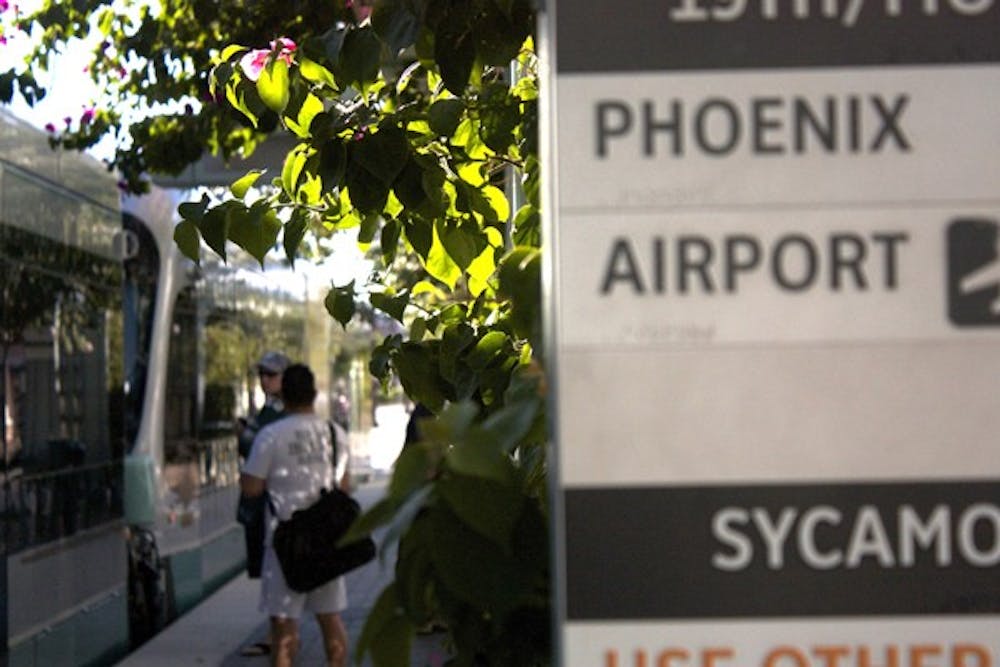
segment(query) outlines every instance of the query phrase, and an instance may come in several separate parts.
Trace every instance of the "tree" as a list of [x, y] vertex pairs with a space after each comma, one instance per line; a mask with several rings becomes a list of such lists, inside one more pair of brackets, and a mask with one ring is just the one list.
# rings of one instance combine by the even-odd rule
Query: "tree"
[[[135, 188], [142, 170], [174, 169], [195, 159], [204, 145], [226, 154], [249, 149], [271, 131], [290, 134], [296, 145], [271, 173], [250, 172], [233, 183], [227, 195], [183, 204], [175, 238], [180, 248], [197, 262], [203, 243], [224, 259], [232, 242], [263, 262], [278, 242], [293, 263], [304, 241], [352, 229], [381, 261], [369, 286], [333, 285], [325, 303], [332, 317], [347, 327], [361, 299], [405, 325], [408, 334], [387, 336], [374, 351], [370, 371], [385, 382], [394, 373], [410, 398], [425, 405], [437, 416], [423, 425], [424, 440], [401, 453], [386, 496], [353, 528], [358, 534], [386, 524], [388, 542], [399, 541], [395, 583], [381, 595], [359, 639], [359, 660], [367, 651], [377, 666], [405, 664], [414, 628], [434, 621], [448, 627], [457, 665], [541, 665], [550, 663], [550, 587], [547, 526], [544, 391], [540, 359], [540, 225], [534, 15], [530, 0], [377, 0], [371, 12], [333, 2], [320, 11], [314, 3], [250, 3], [165, 0], [162, 13], [143, 12], [135, 18], [92, 0], [73, 10], [52, 2], [33, 19], [45, 27], [39, 61], [61, 40], [94, 19], [112, 44], [95, 54], [145, 57], [144, 65], [116, 83], [117, 90], [160, 102], [195, 95], [212, 101], [182, 113], [155, 115], [131, 127], [132, 146], [120, 150], [115, 162]], [[98, 110], [81, 133], [55, 139], [64, 146], [81, 146], [122, 119], [111, 108]], [[29, 96], [39, 94], [35, 78], [22, 72], [3, 84]], [[99, 64], [90, 70], [113, 81], [114, 63]], [[511, 194], [520, 188], [524, 201], [512, 211]]]

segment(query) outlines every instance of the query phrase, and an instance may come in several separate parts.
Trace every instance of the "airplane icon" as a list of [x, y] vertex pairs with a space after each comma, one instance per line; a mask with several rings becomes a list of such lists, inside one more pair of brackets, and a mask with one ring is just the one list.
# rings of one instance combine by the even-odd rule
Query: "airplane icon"
[[953, 219], [948, 225], [946, 235], [947, 253], [948, 317], [952, 324], [962, 327], [1000, 326], [1000, 220], [989, 217], [965, 217]]
[[[962, 278], [960, 284], [960, 289], [963, 294], [974, 292], [990, 288], [1000, 287], [1000, 236], [997, 240], [997, 259], [990, 263], [983, 266]], [[990, 311], [995, 315], [1000, 315], [1000, 290], [991, 304]]]

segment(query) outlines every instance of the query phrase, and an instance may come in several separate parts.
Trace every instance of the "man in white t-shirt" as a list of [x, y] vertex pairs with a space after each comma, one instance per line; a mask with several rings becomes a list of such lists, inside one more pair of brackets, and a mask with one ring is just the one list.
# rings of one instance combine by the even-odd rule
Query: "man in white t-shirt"
[[332, 488], [334, 481], [346, 479], [346, 439], [340, 439], [337, 451], [342, 454], [335, 463], [330, 422], [314, 414], [313, 405], [316, 393], [313, 373], [306, 366], [295, 363], [284, 370], [281, 389], [287, 417], [263, 428], [255, 438], [250, 454], [244, 465], [240, 482], [243, 495], [253, 497], [267, 491], [271, 499], [262, 570], [260, 608], [269, 615], [272, 640], [272, 665], [291, 666], [299, 647], [298, 618], [303, 610], [313, 612], [322, 632], [328, 665], [339, 667], [346, 665], [347, 633], [339, 614], [347, 607], [346, 587], [342, 576], [306, 593], [299, 593], [288, 588], [271, 544], [273, 532], [279, 520], [287, 520], [295, 510], [311, 505], [319, 498], [321, 488]]

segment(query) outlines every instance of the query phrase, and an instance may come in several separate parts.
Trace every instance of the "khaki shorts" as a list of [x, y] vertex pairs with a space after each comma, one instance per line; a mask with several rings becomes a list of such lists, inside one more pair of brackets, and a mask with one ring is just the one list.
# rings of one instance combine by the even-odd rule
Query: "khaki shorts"
[[274, 549], [268, 546], [265, 552], [262, 566], [259, 610], [272, 617], [298, 619], [304, 610], [315, 614], [338, 613], [347, 608], [346, 586], [342, 576], [306, 593], [299, 593], [288, 588]]

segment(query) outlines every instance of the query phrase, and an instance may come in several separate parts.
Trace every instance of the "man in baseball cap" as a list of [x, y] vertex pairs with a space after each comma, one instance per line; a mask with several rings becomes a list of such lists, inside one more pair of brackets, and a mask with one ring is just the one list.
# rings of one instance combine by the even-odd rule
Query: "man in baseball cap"
[[[258, 372], [267, 372], [267, 373], [280, 375], [288, 366], [290, 362], [287, 356], [277, 351], [268, 351], [262, 355], [257, 365]], [[273, 393], [280, 393], [280, 381], [278, 387], [278, 392]]]

